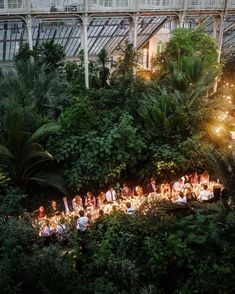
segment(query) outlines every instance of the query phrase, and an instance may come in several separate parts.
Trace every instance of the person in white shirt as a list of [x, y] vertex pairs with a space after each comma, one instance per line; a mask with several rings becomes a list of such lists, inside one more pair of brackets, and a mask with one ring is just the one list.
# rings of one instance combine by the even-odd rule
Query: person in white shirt
[[133, 209], [131, 206], [131, 202], [127, 202], [126, 204], [127, 210], [127, 214], [132, 215], [135, 213], [134, 207]]
[[80, 216], [77, 221], [77, 226], [76, 226], [78, 231], [83, 232], [85, 232], [86, 231], [88, 226], [89, 226], [89, 219], [85, 216], [85, 212], [82, 210], [79, 211], [79, 216]]
[[51, 235], [55, 233], [55, 230], [51, 225], [49, 220], [46, 220], [45, 225], [41, 231], [40, 231], [39, 235], [45, 237], [51, 236]]
[[188, 202], [187, 201], [186, 195], [183, 194], [183, 192], [179, 192], [179, 194], [172, 199], [172, 203], [180, 204], [184, 204]]
[[88, 217], [86, 216], [84, 210], [80, 210], [79, 213], [80, 217], [78, 218], [76, 228], [77, 228], [78, 236], [80, 240], [80, 244], [82, 252], [86, 252], [87, 250], [87, 228], [90, 226]]
[[207, 185], [203, 185], [203, 189], [200, 193], [198, 197], [198, 200], [201, 202], [211, 200], [209, 199], [213, 198], [213, 194], [209, 189], [208, 191], [208, 187]]
[[58, 224], [57, 223], [56, 231], [56, 235], [58, 242], [62, 243], [60, 244], [65, 244], [65, 242], [67, 242], [69, 238], [69, 229], [65, 226], [64, 221], [62, 218]]
[[113, 188], [112, 186], [111, 186], [108, 191], [107, 191], [105, 195], [107, 202], [110, 202], [108, 203], [116, 201], [116, 192]]
[[65, 214], [68, 215], [69, 215], [71, 211], [71, 207], [69, 206], [68, 201], [66, 196], [64, 196], [62, 200], [62, 212], [63, 210]]
[[56, 231], [57, 234], [62, 234], [65, 230], [65, 225], [61, 223], [58, 223], [55, 231]]

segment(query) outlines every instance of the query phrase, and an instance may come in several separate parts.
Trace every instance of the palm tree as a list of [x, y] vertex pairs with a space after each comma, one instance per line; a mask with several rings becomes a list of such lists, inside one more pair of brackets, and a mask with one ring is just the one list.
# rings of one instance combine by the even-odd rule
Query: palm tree
[[113, 73], [113, 79], [122, 79], [126, 81], [127, 83], [132, 82], [133, 82], [134, 78], [134, 69], [137, 65], [138, 54], [137, 53], [134, 49], [132, 44], [128, 43], [126, 43], [124, 48], [122, 48], [120, 53], [120, 57], [117, 63], [115, 71]]
[[144, 94], [139, 111], [140, 116], [144, 119], [145, 126], [148, 131], [151, 135], [151, 136], [155, 136], [161, 139], [165, 142], [176, 139], [178, 141], [180, 138], [179, 134], [179, 130], [182, 126], [182, 118], [176, 114], [173, 110], [175, 106], [174, 102], [175, 102], [165, 89], [158, 87], [156, 84], [154, 87]]
[[47, 139], [49, 135], [56, 132], [59, 127], [54, 123], [49, 123], [44, 125], [39, 128], [32, 134], [28, 132], [25, 126], [23, 117], [19, 107], [16, 104], [12, 103], [11, 107], [8, 107], [5, 114], [4, 123], [4, 134], [0, 139], [0, 159], [3, 160], [8, 169], [13, 184], [26, 187], [32, 182], [45, 186], [50, 186], [55, 188], [63, 193], [67, 193], [63, 183], [63, 178], [57, 173], [50, 169], [50, 165], [53, 159], [52, 155], [44, 149], [41, 143]]
[[45, 71], [37, 62], [32, 63], [29, 59], [28, 61], [18, 61], [16, 64], [16, 70], [4, 75], [1, 83], [0, 84], [0, 95], [5, 101], [13, 99], [18, 101], [21, 106], [31, 106], [31, 108], [37, 112], [44, 114], [46, 113], [51, 116], [54, 116], [55, 113], [59, 113], [63, 110], [63, 105], [67, 104], [69, 99], [64, 93], [65, 83], [61, 78], [58, 71], [52, 70], [49, 72]]
[[110, 63], [110, 60], [108, 56], [108, 52], [107, 52], [104, 47], [99, 53], [97, 57], [98, 57], [97, 62], [98, 66], [97, 68], [99, 72], [100, 84], [101, 82], [101, 87], [106, 87], [107, 85], [108, 80], [110, 75], [110, 71], [108, 67], [107, 66], [108, 63]]
[[214, 95], [209, 92], [212, 87], [215, 76], [216, 77], [217, 71], [213, 68], [206, 68], [206, 65], [200, 57], [182, 57], [179, 61], [169, 62], [168, 65], [167, 75], [160, 81], [154, 83], [148, 92], [144, 94], [141, 105], [140, 114], [144, 119], [147, 129], [150, 127], [151, 132], [156, 132], [161, 136], [169, 138], [178, 135], [181, 139], [185, 139], [199, 131], [205, 130], [206, 125], [214, 119], [219, 111], [228, 111], [228, 105], [224, 99], [218, 94]]
[[164, 84], [170, 87], [171, 90], [177, 90], [185, 93], [189, 93], [195, 91], [199, 91], [198, 94], [203, 93], [209, 89], [212, 85], [218, 73], [217, 67], [208, 67], [204, 61], [200, 57], [196, 56], [184, 56], [176, 61], [172, 61], [167, 62], [167, 73], [162, 80]]

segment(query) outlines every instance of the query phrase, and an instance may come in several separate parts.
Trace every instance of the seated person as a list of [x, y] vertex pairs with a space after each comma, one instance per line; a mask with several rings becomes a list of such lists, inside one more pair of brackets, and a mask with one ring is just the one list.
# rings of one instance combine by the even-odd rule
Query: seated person
[[55, 231], [56, 233], [61, 234], [65, 231], [66, 228], [63, 222], [63, 220], [61, 220], [57, 225]]
[[138, 186], [135, 187], [134, 194], [134, 198], [140, 198], [144, 195], [142, 187], [138, 185]]
[[190, 182], [191, 186], [199, 185], [198, 184], [198, 177], [197, 172], [193, 172], [191, 176], [190, 177]]
[[36, 218], [39, 219], [45, 219], [46, 217], [46, 212], [44, 206], [40, 206], [36, 211]]
[[172, 200], [172, 203], [180, 204], [184, 204], [187, 203], [187, 199], [185, 195], [184, 196], [183, 192], [179, 192], [178, 195], [175, 195]]
[[57, 223], [56, 229], [55, 231], [57, 236], [57, 240], [64, 243], [68, 241], [69, 235], [70, 231], [69, 233], [69, 229], [70, 228], [66, 227], [65, 223], [65, 219], [63, 218], [61, 218], [61, 219], [58, 224]]
[[85, 199], [85, 208], [88, 209], [93, 209], [95, 206], [95, 198], [92, 192], [88, 191], [86, 196]]
[[89, 228], [89, 220], [85, 215], [85, 214], [84, 210], [80, 210], [79, 212], [79, 216], [80, 216], [77, 221], [77, 225], [76, 227], [78, 231], [82, 232], [86, 232], [87, 228], [88, 226]]
[[96, 206], [97, 208], [101, 208], [106, 202], [106, 199], [105, 192], [101, 191], [98, 196], [96, 200]]
[[146, 188], [147, 188], [147, 192], [149, 193], [153, 193], [154, 192], [159, 193], [159, 188], [157, 184], [156, 185], [156, 180], [153, 178], [151, 178]]
[[171, 189], [170, 184], [166, 181], [164, 180], [160, 187], [160, 191], [162, 195], [162, 198], [167, 199], [169, 199], [169, 197], [171, 193]]
[[209, 185], [210, 179], [209, 173], [206, 171], [204, 171], [200, 176], [200, 184], [203, 185]]
[[217, 181], [214, 183], [213, 188], [213, 194], [215, 199], [214, 199], [215, 201], [220, 199], [220, 198], [222, 194], [222, 192], [224, 188], [224, 187], [220, 182], [218, 178]]
[[61, 207], [61, 211], [65, 212], [64, 213], [64, 214], [69, 215], [71, 213], [72, 209], [72, 208], [69, 204], [66, 196], [65, 195], [62, 199]]
[[183, 180], [184, 186], [186, 184], [190, 184], [190, 178], [188, 174], [186, 174], [180, 178]]
[[49, 220], [47, 219], [45, 223], [45, 226], [44, 226], [39, 234], [40, 236], [44, 237], [48, 237], [53, 235], [54, 233], [55, 235], [55, 230], [51, 225]]
[[106, 200], [108, 203], [112, 203], [112, 202], [116, 201], [116, 192], [111, 185], [105, 195], [106, 196]]
[[196, 201], [197, 200], [197, 196], [193, 192], [191, 188], [186, 188], [185, 193], [186, 197], [188, 202]]
[[131, 202], [126, 202], [127, 212], [127, 214], [133, 215], [135, 212], [134, 208], [131, 207]]
[[53, 202], [52, 200], [48, 210], [48, 213], [50, 217], [57, 216], [60, 214], [60, 211], [57, 205], [56, 201], [53, 200]]
[[103, 215], [105, 214], [103, 209], [99, 209], [99, 217], [105, 216]]
[[79, 212], [82, 208], [83, 210], [83, 205], [81, 196], [77, 195], [73, 198], [72, 202], [72, 206], [74, 211], [77, 212]]
[[93, 223], [92, 217], [91, 213], [87, 213], [87, 215], [86, 215], [88, 219], [88, 223], [90, 227]]
[[211, 199], [212, 197], [213, 199], [213, 194], [209, 189], [208, 191], [208, 187], [207, 185], [203, 185], [203, 189], [200, 193], [198, 197], [198, 200], [201, 202], [207, 201]]
[[122, 198], [127, 199], [131, 198], [133, 194], [133, 192], [131, 188], [128, 188], [130, 187], [126, 184], [123, 184], [123, 188], [121, 194]]
[[179, 177], [178, 181], [176, 181], [173, 185], [172, 190], [176, 192], [181, 192], [183, 190], [184, 184], [183, 180], [180, 178]]

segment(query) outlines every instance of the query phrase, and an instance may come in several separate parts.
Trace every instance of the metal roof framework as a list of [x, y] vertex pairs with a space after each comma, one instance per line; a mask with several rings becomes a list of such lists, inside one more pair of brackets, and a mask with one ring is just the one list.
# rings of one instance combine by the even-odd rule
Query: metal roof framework
[[235, 7], [235, 0], [0, 0], [0, 61], [8, 61], [13, 59], [21, 44], [28, 41], [30, 49], [52, 39], [57, 43], [62, 45], [68, 58], [76, 58], [80, 50], [84, 48], [84, 59], [86, 83], [86, 87], [89, 87], [88, 56], [96, 56], [103, 47], [112, 55], [128, 40], [133, 43], [133, 48], [137, 49], [146, 44], [151, 37], [164, 26], [170, 28], [203, 26], [208, 34], [212, 34], [218, 44], [219, 60], [223, 49], [227, 52], [233, 52], [235, 43], [234, 33]]
[[[69, 19], [52, 20], [50, 19], [34, 19], [32, 23], [32, 37], [34, 46], [40, 46], [44, 41], [53, 40], [63, 47], [68, 58], [76, 58], [81, 48], [81, 29], [80, 22], [74, 17]], [[129, 38], [129, 30], [130, 28], [129, 19], [124, 16], [116, 18], [106, 16], [101, 18], [99, 17], [92, 19], [88, 27], [88, 47], [90, 56], [96, 56], [102, 48], [106, 48], [110, 54], [114, 53], [116, 49], [120, 48]], [[5, 19], [0, 21], [0, 61], [9, 61], [13, 59], [22, 43], [27, 42], [27, 32], [25, 22], [19, 19]], [[161, 16], [150, 16], [142, 17], [138, 27], [138, 48], [147, 43], [150, 38], [162, 27], [167, 24], [167, 27], [175, 27], [172, 17], [159, 15]], [[226, 52], [235, 53], [235, 16], [228, 16], [225, 21], [223, 44], [223, 48]], [[187, 16], [184, 22], [184, 27], [191, 27], [202, 26], [208, 34], [213, 35], [213, 16], [195, 16]]]
[[[68, 58], [75, 58], [81, 49], [81, 30], [80, 21], [75, 18], [65, 19], [61, 18], [55, 20], [46, 18], [37, 19], [37, 18], [32, 21], [32, 32], [33, 46], [40, 46], [44, 41], [52, 40], [63, 47]], [[129, 18], [123, 16], [116, 18], [106, 16], [108, 17], [101, 17], [93, 18], [88, 27], [88, 40], [89, 56], [96, 56], [102, 48], [106, 48], [111, 54], [125, 42], [129, 37]], [[8, 61], [13, 59], [22, 43], [24, 43], [28, 41], [26, 26], [25, 22], [20, 19], [5, 19], [0, 21], [0, 61]], [[165, 16], [157, 16], [155, 17], [143, 17], [138, 27], [138, 48], [142, 46], [158, 29], [162, 27], [167, 20]]]
[[[13, 59], [21, 44], [28, 41], [27, 22], [27, 15], [32, 19], [32, 40], [33, 46], [40, 46], [44, 41], [53, 40], [58, 44], [62, 45], [68, 58], [76, 58], [79, 52], [83, 47], [83, 30], [82, 26], [84, 14], [89, 18], [87, 33], [87, 43], [89, 56], [96, 56], [102, 48], [106, 48], [111, 55], [128, 40], [132, 41], [133, 29], [131, 25], [134, 13], [138, 15], [137, 34], [137, 49], [149, 42], [148, 41], [161, 27], [166, 26], [170, 28], [179, 26], [179, 19], [183, 19], [181, 26], [187, 27], [204, 26], [208, 34], [214, 35], [214, 18], [220, 18], [224, 12], [224, 25], [223, 48], [228, 52], [235, 52], [235, 0], [0, 0], [0, 61], [9, 61]], [[219, 31], [217, 30], [216, 37], [219, 38]]]

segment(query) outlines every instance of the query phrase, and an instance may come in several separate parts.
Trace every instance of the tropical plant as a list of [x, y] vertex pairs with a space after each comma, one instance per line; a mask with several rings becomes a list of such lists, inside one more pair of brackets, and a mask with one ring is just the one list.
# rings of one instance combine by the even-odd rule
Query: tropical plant
[[17, 100], [20, 105], [24, 107], [26, 106], [31, 108], [31, 111], [38, 113], [45, 114], [45, 112], [51, 117], [58, 115], [69, 102], [68, 96], [65, 93], [66, 83], [59, 75], [58, 71], [54, 70], [47, 72], [36, 62], [33, 63], [29, 60], [25, 62], [18, 61], [16, 65], [17, 72], [13, 71], [4, 75], [0, 88], [0, 94], [6, 104], [11, 99]]
[[173, 139], [180, 141], [187, 139], [190, 136], [195, 135], [199, 132], [205, 130], [207, 124], [217, 116], [219, 111], [224, 111], [228, 110], [229, 106], [220, 95], [213, 95], [209, 92], [213, 84], [217, 72], [212, 68], [207, 68], [205, 64], [200, 57], [182, 57], [179, 61], [168, 62], [167, 67], [167, 76], [159, 83], [155, 82], [152, 86], [143, 96], [142, 104], [140, 110], [140, 115], [144, 118], [146, 127], [152, 134], [154, 133], [159, 137], [164, 137], [168, 140]]
[[74, 106], [68, 109], [61, 118], [60, 123], [62, 127], [55, 144], [54, 140], [49, 142], [49, 148], [55, 156], [55, 160], [64, 166], [64, 172], [68, 180], [69, 184], [73, 187], [90, 184], [95, 185], [103, 184], [112, 181], [120, 176], [121, 172], [125, 171], [129, 167], [135, 165], [141, 155], [141, 151], [144, 146], [144, 142], [137, 132], [137, 128], [133, 124], [133, 119], [128, 113], [112, 112], [109, 109], [101, 111], [101, 108], [95, 108], [95, 103], [92, 104], [88, 99], [80, 98]]
[[134, 78], [134, 69], [137, 65], [137, 58], [138, 56], [131, 43], [126, 43], [124, 48], [121, 48], [119, 60], [117, 62], [115, 72], [114, 70], [112, 77], [114, 83], [116, 79], [117, 79], [127, 83], [133, 82]]
[[[223, 153], [222, 153], [218, 150], [212, 150], [214, 151], [208, 153], [207, 156], [208, 163], [214, 171], [217, 176], [221, 181], [225, 187], [228, 192], [229, 196], [232, 197], [234, 203], [235, 199], [235, 155], [233, 151], [229, 150], [228, 149], [227, 154]], [[234, 149], [234, 144], [232, 141], [230, 144], [231, 149]]]
[[54, 43], [54, 40], [49, 40], [51, 41], [44, 42], [38, 47], [35, 46], [32, 51], [30, 50], [28, 45], [27, 43], [23, 43], [19, 49], [19, 50], [15, 56], [15, 61], [18, 62], [26, 62], [33, 58], [34, 62], [35, 62], [41, 66], [47, 71], [57, 69], [62, 65], [63, 65], [63, 61], [65, 57], [65, 55], [63, 47], [59, 44]]
[[28, 186], [30, 182], [34, 182], [40, 185], [51, 186], [65, 193], [65, 189], [63, 185], [63, 178], [52, 170], [49, 170], [49, 163], [52, 163], [53, 156], [47, 152], [39, 142], [43, 142], [50, 135], [58, 131], [59, 127], [56, 123], [49, 123], [42, 126], [33, 133], [30, 133], [25, 126], [23, 117], [19, 107], [15, 104], [13, 104], [6, 109], [4, 121], [4, 134], [1, 136], [0, 155], [1, 160], [6, 160], [9, 173], [12, 181], [15, 185], [22, 186]]
[[108, 67], [107, 66], [109, 62], [110, 64], [110, 60], [107, 52], [104, 47], [98, 54], [97, 57], [97, 68], [99, 72], [99, 76], [101, 87], [106, 87], [107, 85], [108, 80], [110, 75], [110, 71]]
[[23, 205], [23, 201], [28, 195], [20, 188], [8, 187], [4, 193], [4, 195], [0, 195], [0, 215], [3, 219], [9, 216], [17, 216], [21, 215], [24, 211]]
[[18, 51], [15, 55], [14, 58], [16, 62], [27, 62], [30, 58], [37, 59], [38, 57], [38, 51], [36, 47], [34, 47], [32, 51], [31, 49], [30, 51], [28, 43], [23, 43], [20, 47]]
[[218, 53], [217, 46], [215, 40], [210, 36], [204, 32], [203, 28], [192, 28], [194, 29], [179, 28], [171, 31], [172, 36], [166, 46], [164, 52], [154, 57], [152, 62], [154, 66], [156, 66], [159, 71], [159, 67], [164, 75], [165, 73], [165, 67], [168, 60], [177, 60], [185, 56], [196, 56], [201, 58], [207, 65], [212, 66], [217, 65], [217, 61]]
[[53, 39], [52, 40], [42, 43], [42, 45], [38, 48], [39, 56], [39, 62], [46, 66], [46, 70], [48, 67], [48, 70], [55, 69], [63, 65], [63, 61], [65, 57], [65, 53], [63, 48], [60, 44], [56, 44]]

